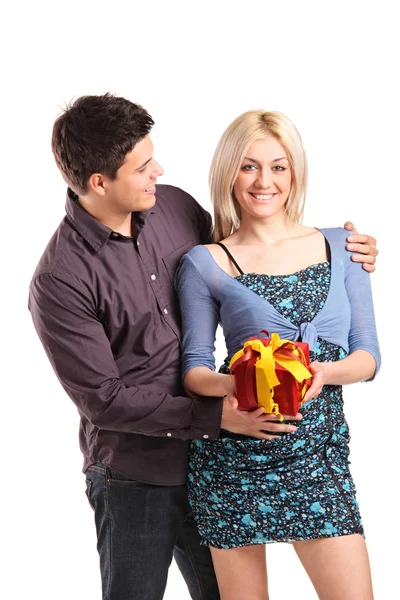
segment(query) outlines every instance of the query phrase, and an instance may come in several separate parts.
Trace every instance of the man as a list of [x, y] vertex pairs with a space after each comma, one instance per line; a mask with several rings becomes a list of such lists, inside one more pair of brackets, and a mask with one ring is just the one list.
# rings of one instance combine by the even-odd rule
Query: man
[[[173, 285], [174, 273], [182, 255], [194, 245], [211, 241], [211, 217], [187, 193], [171, 186], [154, 187], [163, 170], [154, 159], [150, 131], [154, 121], [142, 107], [108, 94], [78, 98], [54, 123], [52, 146], [55, 160], [68, 186], [66, 209], [67, 214], [47, 246], [31, 282], [29, 304], [35, 327], [61, 384], [76, 405], [81, 418], [80, 443], [84, 458], [88, 499], [95, 512], [104, 600], [152, 600], [162, 598], [173, 554], [194, 599], [213, 600], [219, 597], [208, 549], [200, 545], [198, 533], [190, 513], [185, 485], [189, 440], [218, 437], [220, 428], [257, 437], [265, 427], [266, 416], [258, 410], [249, 414], [236, 410], [223, 398], [188, 398], [181, 384], [179, 311]], [[374, 238], [356, 235], [355, 249], [370, 255], [363, 258], [367, 269], [372, 270], [376, 254]], [[268, 423], [269, 431], [288, 431], [286, 423]]]

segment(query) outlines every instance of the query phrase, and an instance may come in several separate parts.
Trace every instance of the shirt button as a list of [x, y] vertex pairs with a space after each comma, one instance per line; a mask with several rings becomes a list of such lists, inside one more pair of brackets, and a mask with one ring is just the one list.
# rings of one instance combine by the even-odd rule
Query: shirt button
[[135, 242], [137, 243], [137, 246], [139, 246], [139, 241]]
[[172, 433], [167, 433], [168, 438], [169, 437], [172, 437]]
[[209, 437], [209, 435], [205, 434], [203, 436], [204, 439], [208, 439]]
[[152, 281], [156, 280], [156, 275], [154, 274], [151, 275], [151, 280], [154, 280]]
[[117, 232], [113, 232], [112, 235], [112, 237], [117, 238], [119, 237], [119, 234]]
[[168, 309], [166, 308], [165, 307], [163, 311], [164, 313], [165, 314], [167, 315], [168, 313]]

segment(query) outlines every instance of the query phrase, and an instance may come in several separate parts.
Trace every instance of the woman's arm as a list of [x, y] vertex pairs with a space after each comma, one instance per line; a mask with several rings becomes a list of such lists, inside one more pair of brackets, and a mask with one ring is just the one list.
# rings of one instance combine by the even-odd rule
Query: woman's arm
[[379, 369], [381, 358], [377, 336], [370, 279], [369, 274], [365, 271], [355, 262], [348, 260], [345, 269], [345, 286], [350, 305], [351, 317], [349, 336], [349, 356], [339, 361], [323, 363], [315, 362], [310, 365], [313, 376], [312, 384], [305, 397], [305, 401], [317, 396], [321, 391], [322, 387], [327, 384], [336, 385], [343, 385], [366, 380], [372, 380]]
[[312, 383], [303, 401], [306, 401], [318, 396], [321, 392], [324, 385], [344, 385], [351, 384], [371, 379], [376, 371], [376, 362], [373, 356], [369, 352], [362, 350], [357, 350], [342, 360], [331, 362], [313, 362], [310, 366], [310, 370], [313, 376]]
[[375, 373], [376, 369], [376, 361], [370, 352], [363, 350], [356, 350], [344, 359], [335, 362], [315, 363], [321, 366], [325, 374], [325, 383], [329, 385], [342, 385], [351, 384], [371, 379]]
[[215, 362], [214, 358], [216, 330], [219, 322], [219, 304], [210, 291], [208, 286], [201, 273], [201, 256], [196, 258], [200, 265], [199, 269], [192, 259], [192, 254], [196, 255], [201, 248], [195, 247], [191, 252], [183, 257], [176, 273], [175, 285], [179, 301], [181, 314], [182, 344], [182, 375], [185, 381], [186, 373], [196, 367], [202, 367], [211, 372], [215, 371]]
[[230, 379], [229, 375], [220, 374], [213, 371], [206, 367], [199, 366], [191, 369], [187, 372], [184, 378], [184, 384], [186, 389], [191, 396], [201, 395], [202, 396], [226, 396], [230, 390]]

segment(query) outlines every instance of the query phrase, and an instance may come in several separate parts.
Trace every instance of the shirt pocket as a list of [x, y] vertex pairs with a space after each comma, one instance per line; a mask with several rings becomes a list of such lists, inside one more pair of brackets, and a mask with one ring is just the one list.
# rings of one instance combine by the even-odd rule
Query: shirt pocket
[[194, 245], [193, 240], [188, 240], [180, 246], [164, 257], [162, 259], [164, 265], [168, 273], [171, 282], [174, 284], [175, 274], [180, 261], [183, 255], [189, 251]]

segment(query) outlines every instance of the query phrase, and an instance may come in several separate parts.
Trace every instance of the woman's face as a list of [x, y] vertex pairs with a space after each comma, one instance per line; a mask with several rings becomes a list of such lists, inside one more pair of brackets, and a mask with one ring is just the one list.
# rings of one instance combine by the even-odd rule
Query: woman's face
[[254, 143], [248, 148], [233, 187], [235, 197], [240, 205], [243, 217], [245, 213], [256, 218], [267, 218], [284, 211], [284, 207], [289, 195], [291, 184], [291, 172], [286, 152], [276, 138], [272, 136]]

